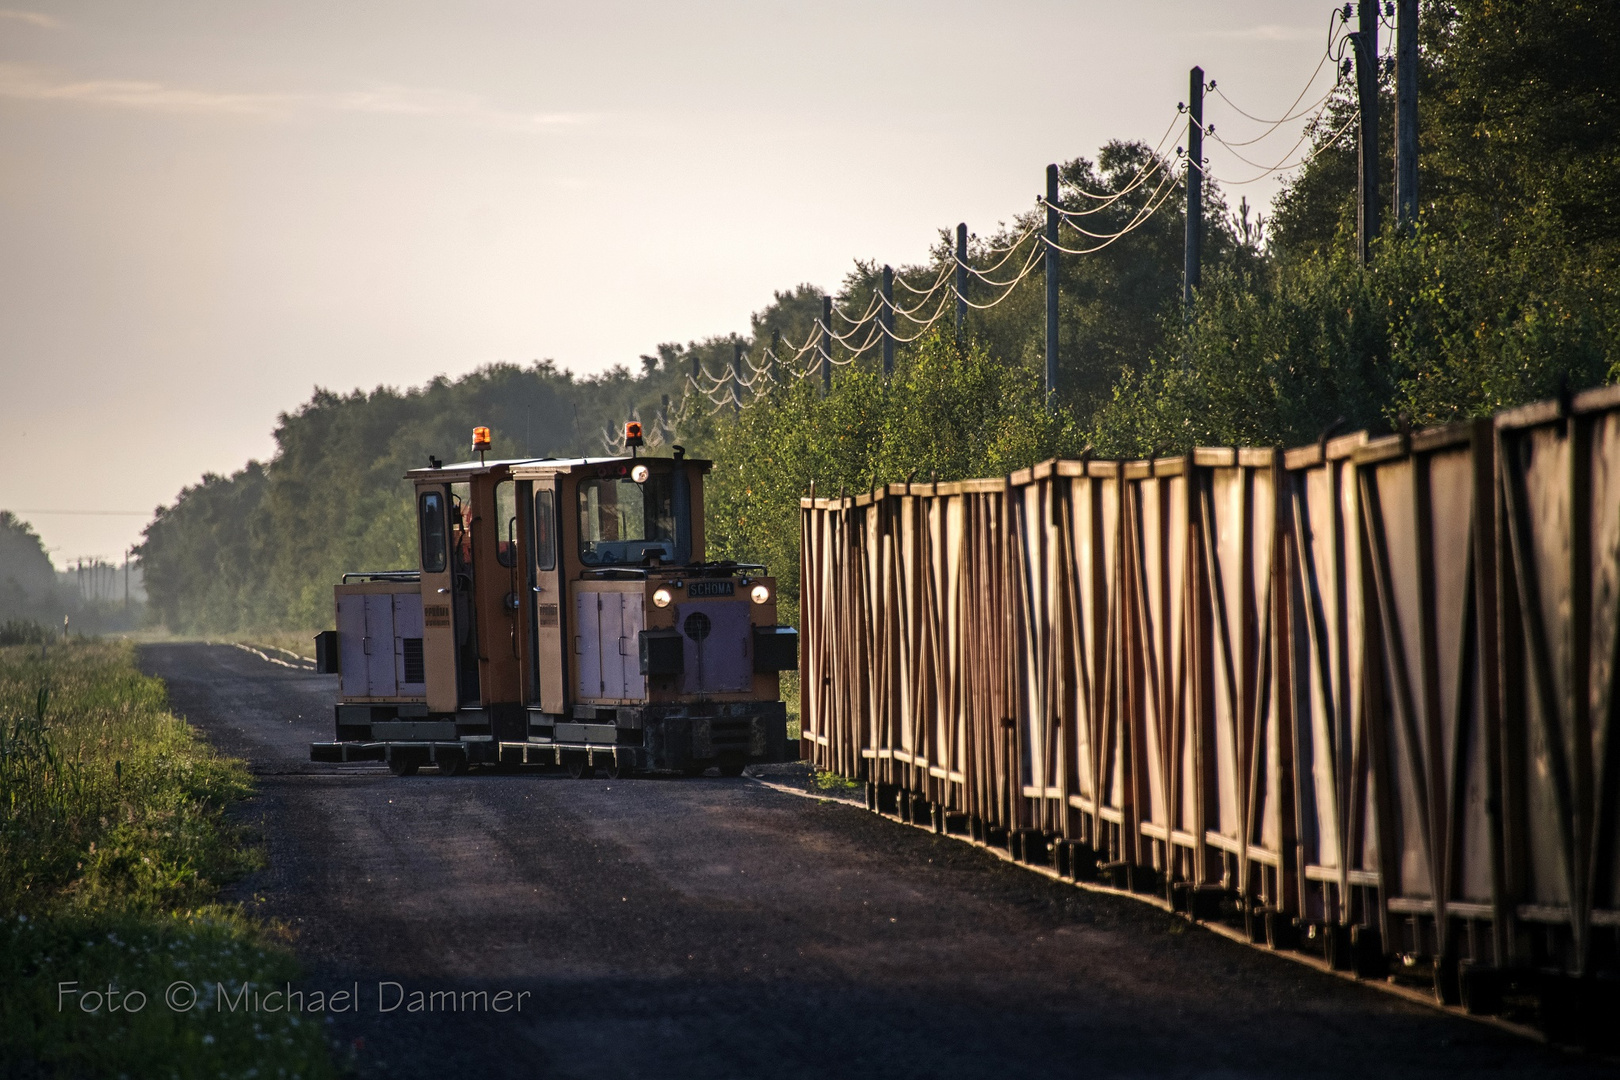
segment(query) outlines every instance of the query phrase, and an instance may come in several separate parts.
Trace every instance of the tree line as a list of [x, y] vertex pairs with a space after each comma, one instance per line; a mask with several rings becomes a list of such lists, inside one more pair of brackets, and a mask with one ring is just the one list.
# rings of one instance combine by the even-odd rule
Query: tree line
[[[1420, 217], [1411, 236], [1386, 228], [1367, 267], [1356, 259], [1355, 125], [1336, 138], [1354, 102], [1339, 97], [1313, 133], [1316, 152], [1261, 220], [1206, 181], [1203, 284], [1190, 315], [1181, 307], [1183, 210], [1176, 199], [1121, 241], [1093, 254], [1060, 256], [1058, 405], [1044, 403], [1044, 284], [1035, 273], [999, 304], [897, 349], [895, 374], [885, 381], [871, 353], [840, 369], [827, 396], [818, 377], [743, 390], [740, 411], [685, 391], [693, 360], [718, 376], [740, 345], [760, 364], [771, 341], [799, 343], [813, 337], [822, 293], [807, 284], [776, 293], [745, 330], [686, 344], [664, 343], [630, 367], [583, 379], [549, 362], [493, 366], [412, 389], [316, 395], [277, 423], [275, 456], [228, 477], [206, 476], [155, 516], [140, 552], [154, 615], [174, 630], [324, 626], [330, 619], [331, 585], [343, 571], [414, 565], [414, 535], [404, 469], [460, 457], [473, 424], [493, 426], [499, 452], [553, 456], [605, 453], [603, 434], [634, 415], [655, 434], [717, 461], [709, 498], [709, 537], [715, 556], [767, 561], [782, 579], [791, 615], [797, 597], [797, 500], [814, 480], [819, 492], [856, 491], [909, 476], [949, 479], [1002, 473], [1055, 455], [1143, 456], [1204, 445], [1308, 443], [1330, 429], [1383, 431], [1462, 419], [1619, 378], [1620, 116], [1611, 106], [1620, 96], [1620, 6], [1571, 0], [1535, 5], [1459, 0], [1423, 4], [1420, 70]], [[1106, 234], [1142, 211], [1152, 186], [1130, 187], [1154, 152], [1141, 142], [1119, 141], [1060, 165], [1060, 196], [1077, 206], [1080, 191], [1124, 194], [1089, 221]], [[969, 240], [969, 262], [984, 267], [1041, 217], [1035, 207]], [[844, 310], [865, 311], [882, 268], [857, 261], [834, 297]], [[949, 268], [955, 237], [943, 229], [924, 263], [895, 269], [902, 280], [926, 284]], [[970, 279], [969, 299], [1001, 291]]]

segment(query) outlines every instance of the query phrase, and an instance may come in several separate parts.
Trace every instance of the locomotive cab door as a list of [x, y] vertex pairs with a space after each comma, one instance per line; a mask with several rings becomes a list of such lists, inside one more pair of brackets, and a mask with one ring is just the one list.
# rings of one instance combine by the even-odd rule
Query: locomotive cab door
[[423, 620], [423, 645], [427, 703], [430, 712], [452, 713], [458, 705], [456, 656], [456, 634], [453, 622], [453, 575], [451, 566], [449, 513], [451, 504], [447, 486], [442, 484], [421, 484], [417, 490], [417, 501]]
[[477, 708], [482, 704], [480, 685], [479, 644], [473, 538], [474, 509], [470, 482], [457, 482], [450, 485], [450, 593], [454, 639], [453, 652], [456, 676], [457, 706]]
[[532, 585], [528, 605], [530, 620], [529, 701], [544, 712], [559, 714], [564, 711], [566, 678], [564, 669], [565, 613], [564, 577], [559, 543], [560, 523], [557, 478], [533, 480], [529, 524]]

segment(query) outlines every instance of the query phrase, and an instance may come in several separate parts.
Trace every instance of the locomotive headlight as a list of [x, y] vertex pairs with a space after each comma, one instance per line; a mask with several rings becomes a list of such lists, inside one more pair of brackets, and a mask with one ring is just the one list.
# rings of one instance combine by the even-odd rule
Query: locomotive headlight
[[669, 606], [672, 601], [672, 593], [667, 588], [659, 588], [654, 593], [652, 598], [656, 607], [663, 608]]
[[758, 604], [765, 604], [770, 598], [770, 591], [768, 587], [763, 584], [758, 584], [753, 587], [750, 594], [753, 603]]
[[637, 464], [631, 470], [630, 475], [632, 480], [638, 484], [642, 484], [646, 482], [651, 474], [649, 468], [645, 465]]

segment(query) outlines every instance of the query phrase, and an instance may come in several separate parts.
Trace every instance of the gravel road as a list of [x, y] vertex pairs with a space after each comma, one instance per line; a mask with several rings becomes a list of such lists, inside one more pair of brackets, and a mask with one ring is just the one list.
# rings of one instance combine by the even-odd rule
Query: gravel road
[[[291, 928], [311, 989], [360, 988], [361, 1009], [331, 1025], [363, 1076], [590, 1077], [1245, 1077], [1515, 1077], [1615, 1075], [1601, 1065], [1357, 986], [1200, 931], [1130, 900], [1078, 892], [958, 843], [887, 822], [856, 808], [783, 794], [746, 779], [575, 781], [553, 774], [390, 777], [380, 766], [322, 766], [306, 760], [309, 741], [330, 737], [335, 678], [284, 668], [227, 645], [145, 645], [141, 665], [168, 682], [173, 708], [256, 772], [260, 791], [244, 812], [263, 832], [271, 867], [235, 888], [235, 897]], [[441, 996], [435, 1012], [378, 1011], [381, 983]]]

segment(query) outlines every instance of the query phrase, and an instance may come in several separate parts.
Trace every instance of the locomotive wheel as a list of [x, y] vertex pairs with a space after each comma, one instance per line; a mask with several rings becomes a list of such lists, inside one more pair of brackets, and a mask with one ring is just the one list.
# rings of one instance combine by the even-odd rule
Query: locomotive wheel
[[389, 769], [394, 775], [404, 777], [413, 776], [418, 773], [420, 763], [413, 757], [401, 754], [393, 756], [388, 763]]
[[583, 756], [570, 759], [567, 766], [570, 777], [577, 780], [594, 778], [595, 770]]
[[699, 764], [689, 764], [682, 769], [683, 775], [689, 778], [701, 777], [706, 771], [708, 766]]
[[465, 756], [457, 753], [441, 757], [438, 762], [438, 767], [442, 776], [457, 776], [466, 774], [468, 770], [468, 764]]
[[597, 765], [597, 774], [610, 780], [618, 780], [623, 775], [627, 774], [629, 770], [621, 766], [616, 759], [611, 759], [606, 763]]
[[733, 778], [741, 776], [745, 767], [745, 763], [724, 763], [719, 766], [720, 776]]

